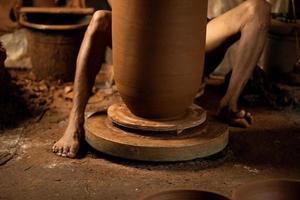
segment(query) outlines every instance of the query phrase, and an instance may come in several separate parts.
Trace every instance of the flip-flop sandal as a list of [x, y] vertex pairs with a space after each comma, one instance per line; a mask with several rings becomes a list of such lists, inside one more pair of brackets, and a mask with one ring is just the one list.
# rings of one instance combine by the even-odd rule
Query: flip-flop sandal
[[205, 79], [205, 82], [207, 85], [216, 86], [222, 85], [225, 81], [225, 76], [222, 75], [210, 74], [208, 78], [207, 76]]

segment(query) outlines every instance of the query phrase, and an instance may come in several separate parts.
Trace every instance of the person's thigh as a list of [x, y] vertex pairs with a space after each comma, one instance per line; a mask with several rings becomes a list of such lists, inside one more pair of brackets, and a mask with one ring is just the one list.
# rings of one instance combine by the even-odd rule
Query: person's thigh
[[232, 36], [238, 33], [241, 29], [246, 20], [245, 12], [249, 9], [249, 3], [250, 2], [246, 1], [236, 7], [230, 10], [222, 15], [215, 18], [208, 22], [207, 26], [206, 45], [206, 52], [210, 52], [215, 49], [219, 46], [231, 36]]

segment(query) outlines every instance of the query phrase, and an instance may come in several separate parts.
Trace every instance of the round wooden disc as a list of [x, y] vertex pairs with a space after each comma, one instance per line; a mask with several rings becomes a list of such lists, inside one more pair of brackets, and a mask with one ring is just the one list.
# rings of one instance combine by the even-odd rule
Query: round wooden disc
[[108, 112], [108, 117], [115, 123], [121, 126], [128, 128], [137, 130], [152, 131], [172, 131], [181, 132], [186, 129], [192, 128], [198, 126], [202, 124], [206, 121], [206, 111], [200, 107], [196, 105], [192, 105], [186, 112], [182, 117], [174, 119], [168, 120], [163, 120], [147, 119], [139, 117], [133, 114], [123, 102], [119, 102], [109, 107]]
[[228, 142], [228, 126], [212, 120], [211, 120], [205, 125], [183, 131], [180, 135], [163, 133], [159, 134], [151, 132], [135, 131], [126, 129], [126, 131], [115, 125], [103, 114], [98, 114], [86, 119], [85, 127], [86, 141], [95, 149], [107, 154], [127, 159], [145, 161], [179, 161], [192, 160], [197, 158], [206, 157], [216, 153], [224, 149]]

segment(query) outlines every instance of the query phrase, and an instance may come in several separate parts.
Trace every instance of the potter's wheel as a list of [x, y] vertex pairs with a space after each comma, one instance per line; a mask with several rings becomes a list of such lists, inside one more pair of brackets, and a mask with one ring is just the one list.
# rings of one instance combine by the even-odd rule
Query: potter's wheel
[[109, 118], [114, 123], [123, 127], [132, 129], [136, 130], [149, 131], [154, 131], [161, 135], [161, 131], [171, 131], [179, 133], [187, 129], [202, 125], [206, 120], [206, 111], [197, 105], [193, 105], [187, 109], [186, 113], [182, 116], [176, 119], [164, 120], [165, 121], [159, 120], [147, 119], [138, 117], [131, 112], [124, 103], [117, 103], [111, 106], [110, 106], [107, 113]]
[[[109, 109], [110, 117], [102, 113], [95, 114], [87, 119], [85, 125], [86, 141], [95, 149], [110, 155], [128, 159], [146, 161], [179, 161], [190, 160], [203, 157], [206, 157], [216, 153], [224, 149], [228, 142], [228, 126], [212, 119], [208, 118], [207, 122], [204, 122], [206, 118], [206, 112], [199, 108], [192, 108], [193, 112], [190, 112], [194, 118], [198, 119], [196, 127], [186, 126], [187, 129], [180, 131], [155, 131], [148, 129], [145, 132], [145, 127], [154, 122], [147, 120], [145, 124], [140, 123], [142, 130], [138, 130], [137, 126], [133, 127], [122, 127], [122, 123], [113, 123], [117, 118], [110, 112], [120, 111], [120, 104], [116, 104]], [[163, 126], [163, 122], [159, 122], [159, 127], [163, 127], [174, 128], [174, 124], [166, 122], [166, 126]], [[141, 120], [141, 118], [134, 117], [133, 119], [137, 119]]]

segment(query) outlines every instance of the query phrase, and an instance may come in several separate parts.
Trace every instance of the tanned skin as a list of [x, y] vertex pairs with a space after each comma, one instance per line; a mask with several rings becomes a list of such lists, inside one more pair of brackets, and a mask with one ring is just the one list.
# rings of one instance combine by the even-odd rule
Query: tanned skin
[[[251, 114], [238, 108], [238, 99], [244, 87], [251, 75], [261, 54], [266, 39], [270, 18], [270, 5], [264, 0], [246, 0], [238, 6], [224, 14], [210, 21], [207, 25], [206, 50], [207, 53], [212, 51], [218, 47], [227, 39], [233, 35], [240, 33], [241, 37], [232, 47], [229, 51], [232, 62], [232, 73], [229, 85], [226, 93], [220, 102], [218, 115], [225, 121], [231, 125], [242, 127], [249, 127], [252, 123], [253, 119]], [[100, 69], [101, 65], [104, 61], [105, 50], [107, 46], [111, 46], [111, 11], [96, 11], [85, 34], [78, 57], [74, 87], [74, 97], [73, 106], [69, 118], [69, 122], [64, 134], [60, 140], [53, 145], [53, 152], [60, 156], [72, 158], [76, 157], [78, 151], [83, 137], [84, 111], [92, 88], [94, 84], [95, 78]]]

